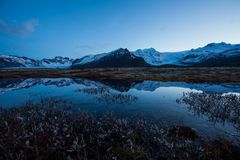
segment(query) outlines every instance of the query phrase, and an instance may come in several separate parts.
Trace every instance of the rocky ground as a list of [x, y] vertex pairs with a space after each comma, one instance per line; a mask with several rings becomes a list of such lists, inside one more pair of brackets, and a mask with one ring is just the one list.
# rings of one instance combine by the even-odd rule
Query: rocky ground
[[16, 159], [20, 160], [29, 159], [77, 159], [81, 160], [92, 159], [146, 159], [221, 159], [239, 159], [240, 155], [240, 149], [238, 144], [233, 144], [225, 139], [203, 140], [194, 129], [183, 126], [165, 126], [158, 121], [151, 119], [145, 119], [141, 117], [127, 117], [129, 118], [117, 117], [110, 113], [106, 113], [102, 115], [96, 115], [72, 109], [70, 102], [61, 100], [57, 98], [47, 98], [38, 103], [34, 103], [30, 102], [20, 107], [8, 109], [0, 109], [0, 159]]

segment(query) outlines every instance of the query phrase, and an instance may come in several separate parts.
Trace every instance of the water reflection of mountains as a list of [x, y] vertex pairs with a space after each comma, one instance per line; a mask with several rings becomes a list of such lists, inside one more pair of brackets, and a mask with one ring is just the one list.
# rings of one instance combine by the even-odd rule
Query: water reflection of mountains
[[21, 89], [28, 88], [38, 85], [51, 86], [51, 85], [59, 87], [63, 87], [75, 84], [80, 85], [82, 85], [86, 87], [105, 87], [113, 89], [120, 92], [126, 92], [132, 89], [140, 90], [145, 91], [154, 91], [160, 87], [174, 87], [187, 88], [204, 91], [204, 92], [215, 93], [222, 93], [235, 92], [240, 93], [240, 84], [235, 84], [227, 83], [229, 84], [223, 83], [225, 84], [205, 83], [197, 83], [175, 82], [164, 82], [147, 80], [143, 81], [113, 80], [95, 81], [84, 79], [57, 78], [47, 78], [33, 79], [31, 78], [27, 79], [23, 79], [12, 78], [8, 79], [1, 79], [0, 82], [0, 92], [4, 92]]

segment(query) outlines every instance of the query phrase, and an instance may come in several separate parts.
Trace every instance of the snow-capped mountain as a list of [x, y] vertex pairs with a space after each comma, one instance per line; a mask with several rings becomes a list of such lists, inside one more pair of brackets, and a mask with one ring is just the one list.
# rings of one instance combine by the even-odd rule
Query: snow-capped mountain
[[58, 56], [52, 59], [48, 59], [44, 58], [45, 59], [40, 60], [40, 64], [42, 67], [53, 68], [66, 68], [71, 66], [73, 61], [75, 60], [73, 59], [69, 59], [71, 58]]
[[0, 55], [0, 68], [3, 67], [35, 67], [39, 66], [39, 62], [33, 59], [27, 58], [28, 57], [23, 57], [8, 55]]
[[[127, 49], [119, 49], [108, 53], [104, 53], [95, 55], [88, 55], [74, 61], [71, 67], [74, 68], [79, 68], [110, 67], [137, 67], [154, 66], [154, 67], [170, 65], [173, 66], [240, 66], [240, 44], [233, 45], [222, 42], [220, 43], [211, 43], [203, 47], [198, 48], [184, 51], [176, 52], [157, 52], [154, 48], [144, 49], [139, 49], [130, 53]], [[134, 65], [130, 63], [129, 64], [130, 60], [141, 58], [145, 61], [145, 63], [138, 59], [138, 60], [142, 62]], [[128, 54], [121, 54], [121, 53], [128, 52]], [[127, 55], [128, 60], [125, 59]]]
[[127, 49], [120, 48], [111, 52], [93, 55], [89, 55], [75, 60], [67, 57], [62, 57], [58, 56], [52, 59], [48, 59], [36, 60], [29, 58], [25, 57], [2, 55], [0, 55], [0, 68], [20, 67], [39, 68], [69, 68], [67, 67], [76, 68], [96, 68], [119, 67], [146, 67], [151, 66], [155, 67], [166, 66], [240, 66], [240, 44], [229, 44], [223, 42], [219, 43], [211, 43], [203, 47], [198, 48], [179, 52], [157, 52], [154, 48], [144, 49], [139, 49], [135, 51], [131, 52]]
[[158, 66], [161, 62], [162, 64], [163, 59], [161, 58], [163, 58], [160, 52], [156, 51], [154, 48], [151, 48], [147, 49], [142, 49], [144, 50], [139, 49], [134, 52], [133, 52], [135, 56], [140, 57], [141, 57], [148, 63], [154, 66]]
[[193, 49], [184, 54], [184, 55], [180, 60], [180, 61], [182, 64], [198, 66], [198, 65], [203, 66], [239, 66], [240, 64], [240, 45], [238, 44], [235, 45], [229, 44], [223, 42], [221, 43], [211, 43], [201, 48]]
[[73, 61], [74, 60], [67, 57], [62, 57], [58, 56], [52, 59], [48, 59], [36, 60], [30, 58], [24, 57], [15, 56], [11, 55], [0, 55], [0, 68], [22, 67], [23, 69], [24, 67], [31, 68], [65, 68], [70, 67]]
[[182, 57], [185, 52], [159, 52], [154, 49], [155, 48], [150, 48], [148, 49], [139, 49], [133, 52], [134, 55], [138, 57], [142, 57], [146, 62], [153, 66], [169, 65], [179, 65], [179, 64], [178, 60]]
[[238, 44], [235, 45], [229, 44], [223, 42], [221, 43], [211, 43], [203, 47], [179, 52], [159, 52], [152, 48], [149, 49], [137, 50], [133, 53], [135, 56], [142, 57], [145, 61], [153, 66], [169, 65], [184, 66], [211, 66], [209, 65], [223, 66], [227, 65], [228, 66], [240, 66], [240, 45]]
[[142, 57], [138, 57], [136, 56], [131, 52], [127, 49], [119, 48], [121, 49], [118, 49], [108, 53], [102, 53], [102, 54], [86, 56], [82, 58], [75, 60], [72, 65], [71, 68], [99, 68], [118, 67], [138, 67], [151, 66], [147, 63], [146, 63]]

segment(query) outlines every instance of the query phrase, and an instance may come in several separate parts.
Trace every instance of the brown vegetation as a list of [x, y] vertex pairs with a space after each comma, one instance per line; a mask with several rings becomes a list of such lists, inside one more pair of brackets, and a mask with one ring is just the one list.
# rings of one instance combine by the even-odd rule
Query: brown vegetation
[[204, 115], [208, 117], [209, 121], [216, 123], [223, 123], [223, 124], [227, 122], [232, 123], [235, 128], [240, 129], [240, 96], [235, 94], [226, 94], [226, 95], [214, 93], [208, 94], [210, 93], [202, 92], [186, 92], [188, 93], [183, 93], [183, 96], [179, 99], [177, 99], [177, 102], [186, 104], [189, 110], [190, 111], [199, 116]]
[[240, 68], [238, 67], [178, 67], [170, 67], [168, 68], [113, 68], [103, 69], [99, 68], [93, 69], [10, 69], [0, 70], [0, 78], [55, 78], [59, 77], [76, 78], [86, 78], [94, 80], [114, 79], [117, 80], [150, 80], [169, 81], [173, 81], [196, 82], [240, 82]]
[[54, 98], [43, 99], [40, 103], [35, 104], [30, 102], [21, 107], [8, 109], [0, 109], [0, 159], [61, 159], [76, 159], [80, 160], [91, 159], [117, 159], [121, 160], [130, 159], [193, 159], [226, 159], [230, 160], [239, 158], [240, 154], [239, 147], [223, 139], [218, 139], [209, 141], [202, 139], [198, 135], [196, 131], [188, 127], [182, 126], [168, 127], [163, 125], [158, 121], [151, 119], [145, 119], [138, 117], [119, 118], [110, 113], [96, 116], [71, 109], [71, 103]]

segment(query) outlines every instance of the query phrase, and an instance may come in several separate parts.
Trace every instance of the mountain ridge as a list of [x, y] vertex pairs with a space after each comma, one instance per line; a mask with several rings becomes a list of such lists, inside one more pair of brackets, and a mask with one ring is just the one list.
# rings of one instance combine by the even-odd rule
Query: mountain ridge
[[15, 67], [20, 68], [64, 68], [69, 67], [72, 63], [73, 61], [74, 60], [67, 57], [65, 57], [57, 56], [51, 59], [44, 58], [40, 60], [37, 60], [29, 58], [24, 56], [6, 55], [0, 54], [0, 68], [11, 68]]
[[29, 68], [97, 68], [120, 67], [152, 67], [175, 66], [189, 66], [198, 67], [205, 66], [203, 67], [226, 66], [240, 66], [240, 44], [233, 44], [222, 42], [218, 43], [210, 43], [204, 46], [199, 48], [176, 52], [160, 52], [152, 48], [142, 49], [138, 49], [135, 51], [130, 51], [126, 48], [121, 48], [114, 50], [110, 52], [92, 55], [87, 55], [80, 58], [75, 59], [71, 59], [66, 57], [57, 56], [51, 59], [44, 58], [40, 60], [30, 59], [32, 58], [18, 56], [8, 55], [0, 55], [0, 68], [24, 67]]

